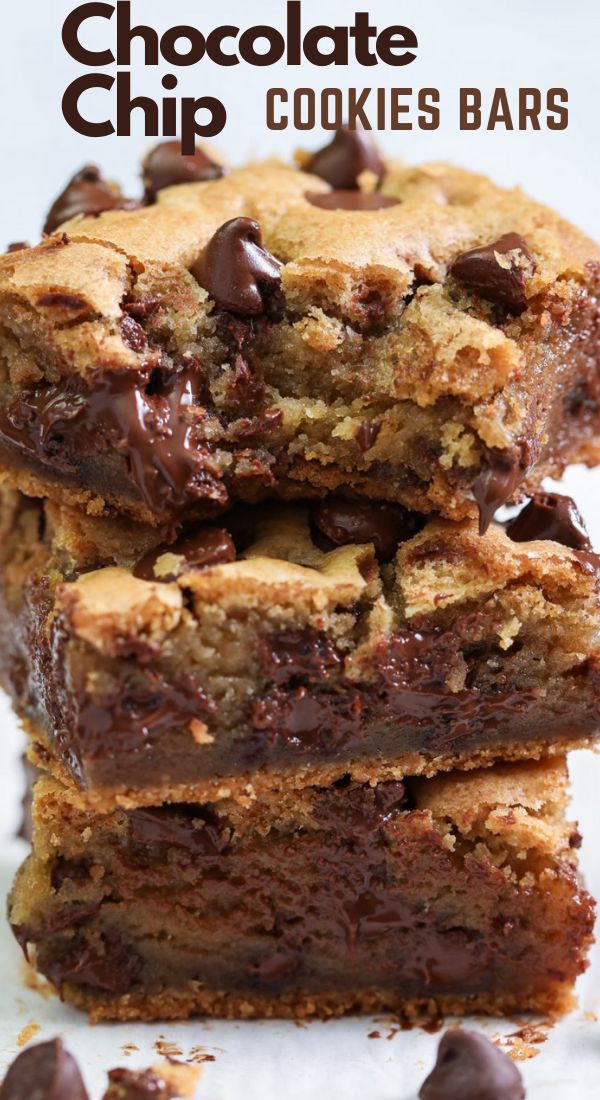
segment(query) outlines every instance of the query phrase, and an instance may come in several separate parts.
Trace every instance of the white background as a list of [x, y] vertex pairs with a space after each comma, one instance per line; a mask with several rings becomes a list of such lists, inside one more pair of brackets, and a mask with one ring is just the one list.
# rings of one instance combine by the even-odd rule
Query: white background
[[[600, 238], [598, 183], [600, 176], [598, 45], [600, 38], [600, 4], [595, 0], [404, 0], [363, 0], [356, 8], [370, 11], [374, 24], [403, 23], [413, 28], [419, 40], [418, 61], [403, 69], [350, 69], [219, 68], [205, 61], [192, 71], [179, 70], [180, 90], [185, 95], [215, 95], [225, 102], [230, 120], [218, 144], [230, 164], [261, 155], [288, 155], [298, 146], [318, 147], [323, 134], [269, 133], [265, 126], [264, 93], [272, 85], [438, 87], [442, 98], [442, 126], [435, 134], [415, 131], [379, 137], [384, 149], [411, 162], [446, 159], [492, 175], [506, 185], [520, 184], [532, 195], [554, 206], [596, 238]], [[238, 1100], [241, 1089], [250, 1100], [276, 1100], [284, 1087], [288, 1100], [301, 1100], [328, 1095], [351, 1098], [413, 1100], [438, 1040], [419, 1031], [374, 1041], [366, 1038], [373, 1025], [386, 1035], [386, 1026], [360, 1020], [297, 1028], [290, 1024], [204, 1024], [88, 1029], [82, 1017], [24, 988], [19, 958], [6, 929], [0, 933], [4, 980], [0, 985], [0, 1068], [15, 1053], [19, 1029], [31, 1022], [41, 1024], [41, 1036], [63, 1032], [83, 1062], [94, 1100], [100, 1095], [104, 1069], [124, 1060], [120, 1045], [133, 1041], [141, 1048], [129, 1061], [142, 1065], [156, 1056], [151, 1046], [160, 1034], [179, 1042], [184, 1052], [201, 1043], [215, 1055], [200, 1093], [210, 1100]], [[72, 172], [85, 162], [97, 162], [132, 193], [138, 192], [137, 164], [148, 143], [139, 129], [130, 138], [85, 139], [70, 131], [61, 115], [61, 94], [82, 69], [64, 53], [60, 36], [62, 22], [77, 0], [2, 0], [1, 14], [0, 109], [2, 113], [2, 173], [0, 187], [0, 245], [19, 239], [36, 240], [48, 205]], [[594, 952], [595, 964], [580, 985], [581, 1008], [554, 1029], [539, 1056], [523, 1065], [530, 1097], [561, 1100], [590, 1100], [600, 1094], [600, 1029], [589, 1014], [600, 1010], [600, 965]], [[493, 87], [566, 87], [570, 94], [570, 123], [567, 132], [458, 132], [457, 88], [479, 86], [488, 102]], [[203, 31], [228, 22], [243, 27], [259, 22], [283, 27], [285, 6], [281, 0], [253, 4], [224, 0], [218, 5], [197, 0], [134, 0], [134, 16], [161, 31], [176, 23], [193, 23]], [[4, 797], [0, 804], [0, 837], [4, 838], [0, 871], [6, 886], [22, 850], [10, 841], [18, 815], [20, 738], [8, 709], [0, 698], [0, 767]], [[600, 760], [582, 752], [573, 757], [574, 807], [584, 831], [583, 863], [593, 892], [600, 894], [598, 802]], [[565, 481], [584, 511], [595, 542], [600, 546], [599, 474], [573, 470]], [[348, 0], [303, 0], [304, 24], [350, 22], [355, 7]], [[134, 71], [135, 93], [161, 96], [160, 78], [169, 68], [145, 72], [137, 64]], [[113, 44], [109, 25], [97, 23], [85, 42], [99, 47]], [[515, 1029], [490, 1023], [488, 1033]], [[109, 98], [104, 92], [95, 105], [98, 113]]]

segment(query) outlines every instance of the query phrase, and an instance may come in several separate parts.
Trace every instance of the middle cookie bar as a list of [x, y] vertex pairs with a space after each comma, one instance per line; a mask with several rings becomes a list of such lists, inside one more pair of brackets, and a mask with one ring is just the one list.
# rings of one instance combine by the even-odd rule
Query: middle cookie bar
[[598, 562], [589, 549], [574, 506], [565, 498], [542, 494], [505, 528], [497, 523], [481, 538], [474, 521], [425, 520], [396, 507], [331, 499], [316, 506], [260, 506], [231, 512], [219, 528], [205, 524], [159, 545], [160, 532], [38, 503], [5, 489], [2, 501], [1, 674], [31, 732], [38, 759], [62, 778], [75, 780], [88, 804], [99, 809], [174, 801], [277, 796], [279, 788], [331, 783], [346, 773], [359, 783], [478, 766], [495, 760], [538, 757], [590, 741], [600, 726]]

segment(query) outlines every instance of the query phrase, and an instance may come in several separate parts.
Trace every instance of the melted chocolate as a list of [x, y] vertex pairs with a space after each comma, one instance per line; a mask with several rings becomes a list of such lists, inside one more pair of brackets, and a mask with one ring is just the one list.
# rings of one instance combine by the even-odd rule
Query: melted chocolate
[[223, 852], [228, 846], [231, 836], [231, 830], [219, 823], [206, 807], [184, 804], [176, 804], [155, 808], [144, 808], [128, 811], [129, 834], [131, 842], [145, 848], [150, 845], [156, 846], [182, 848], [192, 853], [195, 857], [204, 855], [213, 856]]
[[99, 170], [94, 166], [86, 166], [70, 180], [65, 189], [56, 199], [47, 216], [44, 228], [45, 234], [53, 234], [61, 225], [77, 215], [96, 216], [110, 210], [134, 210], [140, 207], [140, 203], [123, 196], [117, 187], [103, 179]]
[[479, 531], [481, 536], [487, 532], [497, 510], [509, 501], [525, 477], [531, 464], [531, 455], [528, 442], [523, 442], [520, 446], [509, 450], [489, 449], [487, 457], [487, 467], [477, 478], [473, 486], [473, 492], [479, 511]]
[[[104, 696], [99, 693], [92, 695], [82, 694], [74, 716], [77, 748], [77, 755], [89, 759], [111, 755], [141, 753], [167, 736], [173, 729], [189, 727], [193, 719], [201, 720], [214, 713], [214, 705], [192, 676], [184, 673], [167, 681], [161, 674], [141, 665], [138, 660], [138, 667], [128, 680], [123, 680]], [[125, 643], [119, 656], [140, 656], [136, 650], [129, 654]], [[64, 731], [64, 735], [70, 743], [73, 738]], [[150, 649], [146, 659], [153, 657]]]
[[192, 273], [221, 309], [248, 317], [257, 316], [265, 312], [268, 301], [279, 288], [281, 275], [281, 263], [263, 247], [261, 231], [257, 222], [245, 217], [238, 217], [227, 222], [219, 228], [209, 242], [204, 252], [192, 269]]
[[302, 952], [298, 949], [294, 949], [283, 946], [278, 946], [269, 954], [265, 954], [261, 959], [246, 966], [245, 973], [250, 985], [262, 989], [274, 986], [280, 987], [293, 977], [301, 969], [302, 961]]
[[468, 289], [486, 300], [499, 304], [512, 314], [519, 315], [527, 308], [526, 283], [536, 270], [536, 265], [525, 241], [517, 233], [508, 233], [491, 244], [464, 252], [455, 258], [449, 269], [449, 274]]
[[65, 984], [90, 986], [112, 994], [126, 993], [130, 990], [142, 968], [141, 958], [129, 943], [115, 930], [100, 932], [95, 928], [93, 919], [91, 925], [79, 928], [73, 942], [70, 938], [65, 951], [47, 963], [44, 973], [60, 992]]
[[385, 561], [391, 560], [401, 543], [413, 537], [424, 525], [424, 518], [398, 505], [357, 500], [347, 500], [331, 497], [314, 506], [311, 513], [311, 520], [320, 533], [336, 546], [352, 544], [358, 545], [373, 543], [378, 556]]
[[[236, 550], [231, 536], [224, 529], [204, 528], [195, 533], [185, 535], [172, 544], [163, 544], [150, 551], [139, 560], [133, 571], [135, 576], [141, 579], [152, 581], [172, 582], [185, 573], [236, 560]], [[174, 555], [182, 559], [169, 574], [155, 574], [155, 567], [160, 557], [166, 554]]]
[[341, 127], [328, 145], [314, 154], [305, 166], [305, 170], [325, 180], [335, 189], [350, 190], [358, 188], [358, 180], [362, 172], [368, 171], [374, 174], [380, 183], [385, 173], [385, 167], [370, 136], [364, 130], [351, 130], [347, 127]]
[[355, 190], [346, 190], [338, 189], [327, 193], [308, 192], [305, 197], [311, 205], [326, 210], [339, 210], [355, 212], [364, 212], [375, 211], [392, 207], [400, 203], [400, 199], [382, 195], [378, 192], [368, 193]]
[[419, 1091], [419, 1100], [524, 1100], [525, 1092], [521, 1075], [515, 1063], [493, 1043], [482, 1034], [459, 1028], [446, 1031], [440, 1042], [435, 1066]]
[[[205, 396], [205, 375], [195, 358], [188, 356], [178, 370], [167, 373], [159, 369], [152, 372], [96, 372], [88, 388], [45, 386], [24, 392], [4, 412], [0, 421], [0, 435], [26, 452], [32, 451], [42, 462], [66, 473], [73, 468], [72, 454], [87, 454], [113, 446], [126, 461], [128, 476], [148, 508], [158, 516], [168, 516], [199, 500], [212, 501], [220, 507], [228, 501], [227, 492], [205, 446], [198, 440], [196, 407], [201, 407]], [[139, 340], [143, 349], [142, 328], [131, 317], [130, 339]]]
[[405, 781], [394, 781], [379, 783], [375, 788], [359, 787], [343, 780], [334, 784], [327, 796], [317, 803], [315, 810], [315, 817], [324, 828], [331, 829], [338, 836], [360, 839], [370, 838], [372, 844], [380, 842], [377, 830], [394, 819], [399, 814], [412, 809], [414, 804]]
[[570, 497], [548, 492], [540, 492], [533, 495], [529, 502], [516, 517], [507, 524], [506, 531], [512, 540], [518, 543], [541, 540], [550, 540], [575, 550], [590, 551], [592, 547], [584, 522], [574, 501]]
[[170, 186], [198, 182], [204, 182], [221, 178], [225, 173], [223, 166], [213, 161], [202, 148], [197, 148], [192, 156], [182, 154], [180, 141], [175, 140], [161, 143], [151, 150], [143, 163], [143, 177], [147, 200], [152, 202], [160, 191]]
[[66, 1051], [60, 1039], [55, 1039], [31, 1046], [21, 1052], [9, 1067], [0, 1090], [0, 1100], [89, 1100], [76, 1060]]
[[414, 728], [414, 748], [419, 751], [467, 751], [472, 743], [488, 743], [497, 731], [526, 720], [528, 712], [539, 704], [535, 690], [493, 691], [488, 694], [471, 687], [453, 693], [447, 686], [448, 679], [461, 665], [461, 642], [457, 628], [447, 632], [399, 632], [383, 644], [373, 658], [374, 677], [365, 683], [347, 682], [338, 655], [327, 648], [327, 642], [312, 632], [307, 631], [302, 666], [297, 661], [298, 637], [292, 637], [290, 653], [286, 654], [287, 636], [280, 633], [262, 641], [261, 660], [266, 683], [261, 698], [253, 703], [249, 719], [254, 728], [266, 736], [272, 750], [278, 747], [310, 755], [332, 757], [350, 751], [367, 729], [391, 727], [399, 737], [403, 728]]
[[341, 672], [343, 665], [343, 658], [332, 641], [312, 628], [306, 628], [302, 630], [289, 630], [261, 639], [260, 652], [263, 669], [274, 684], [291, 683], [307, 678], [311, 680], [323, 678], [335, 671]]

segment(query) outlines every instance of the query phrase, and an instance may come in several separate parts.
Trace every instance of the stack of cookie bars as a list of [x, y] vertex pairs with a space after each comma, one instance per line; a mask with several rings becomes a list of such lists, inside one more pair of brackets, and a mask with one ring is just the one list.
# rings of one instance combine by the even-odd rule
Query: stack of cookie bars
[[41, 772], [33, 797], [33, 847], [11, 893], [10, 920], [24, 951], [64, 998], [99, 1019], [337, 1014], [353, 1010], [420, 1013], [567, 1009], [592, 936], [593, 905], [577, 874], [578, 831], [566, 818], [566, 750], [592, 742], [600, 726], [598, 562], [573, 502], [539, 488], [571, 462], [600, 460], [600, 250], [561, 218], [519, 193], [447, 165], [384, 164], [366, 135], [341, 130], [327, 147], [291, 167], [272, 160], [228, 172], [204, 150], [184, 158], [173, 141], [153, 149], [144, 164], [145, 198], [131, 201], [91, 167], [78, 174], [52, 207], [41, 245], [15, 245], [0, 261], [1, 672], [29, 735], [31, 757]]

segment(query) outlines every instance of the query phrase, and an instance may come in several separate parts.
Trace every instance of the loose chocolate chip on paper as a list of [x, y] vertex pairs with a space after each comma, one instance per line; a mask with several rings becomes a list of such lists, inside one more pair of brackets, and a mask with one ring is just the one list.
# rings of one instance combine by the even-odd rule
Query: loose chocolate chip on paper
[[117, 186], [103, 179], [98, 168], [94, 166], [86, 166], [73, 177], [51, 207], [44, 226], [44, 233], [53, 234], [59, 226], [77, 215], [96, 216], [110, 210], [131, 210], [139, 208], [140, 203], [123, 196]]
[[181, 143], [177, 140], [160, 143], [154, 147], [147, 156], [143, 164], [143, 178], [146, 196], [149, 201], [153, 200], [159, 192], [170, 186], [196, 182], [205, 182], [221, 178], [225, 173], [223, 166], [213, 161], [203, 149], [198, 147], [192, 155], [184, 155], [181, 150]]
[[370, 136], [362, 130], [352, 130], [343, 126], [336, 134], [331, 143], [315, 153], [305, 166], [305, 170], [325, 180], [335, 189], [358, 189], [358, 177], [365, 171], [371, 171], [380, 183], [385, 173], [385, 167]]
[[524, 1100], [525, 1092], [520, 1072], [511, 1059], [484, 1036], [476, 1032], [463, 1029], [453, 1029], [445, 1033], [439, 1045], [436, 1063], [431, 1073], [422, 1086], [419, 1095], [420, 1100]]
[[527, 307], [526, 282], [536, 270], [536, 265], [527, 244], [521, 236], [515, 233], [508, 233], [490, 244], [464, 252], [456, 257], [449, 268], [449, 274], [468, 289], [486, 300], [500, 304], [510, 313], [518, 315]]
[[66, 1051], [60, 1039], [56, 1039], [31, 1046], [22, 1051], [9, 1068], [0, 1090], [0, 1100], [88, 1100], [88, 1095], [75, 1059]]
[[370, 212], [388, 208], [399, 204], [400, 199], [383, 195], [377, 192], [370, 193], [346, 189], [338, 189], [325, 193], [318, 193], [310, 192], [306, 194], [307, 201], [313, 206], [327, 210], [341, 210], [353, 212]]
[[192, 274], [222, 309], [244, 316], [256, 316], [264, 313], [268, 299], [280, 285], [281, 264], [263, 245], [259, 224], [249, 218], [239, 217], [227, 222], [219, 228], [209, 242], [204, 252], [192, 269]]

